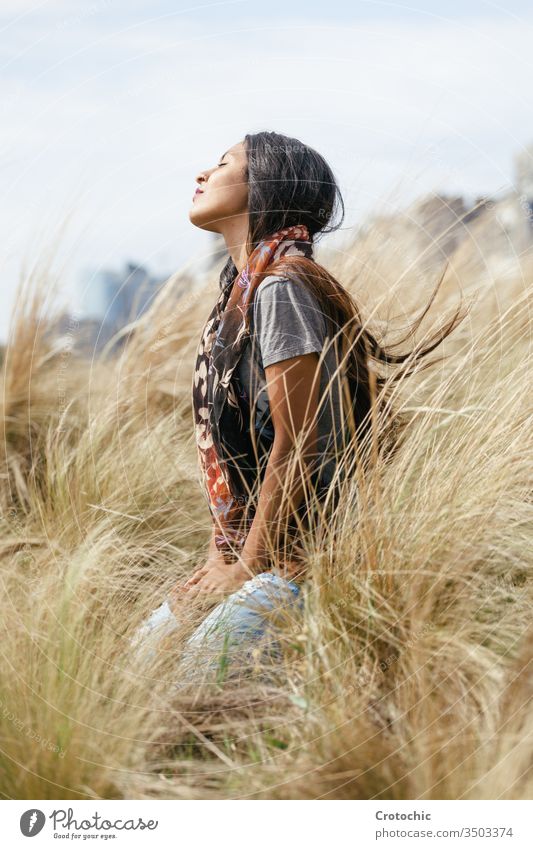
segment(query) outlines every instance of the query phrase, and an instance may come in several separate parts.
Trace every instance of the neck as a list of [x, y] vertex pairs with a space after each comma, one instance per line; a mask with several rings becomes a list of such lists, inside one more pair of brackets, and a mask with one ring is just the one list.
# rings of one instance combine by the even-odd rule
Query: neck
[[224, 239], [228, 251], [239, 273], [241, 272], [245, 265], [248, 257], [247, 244], [246, 244], [249, 226], [249, 216], [247, 211], [241, 215], [230, 218], [223, 222], [220, 232]]

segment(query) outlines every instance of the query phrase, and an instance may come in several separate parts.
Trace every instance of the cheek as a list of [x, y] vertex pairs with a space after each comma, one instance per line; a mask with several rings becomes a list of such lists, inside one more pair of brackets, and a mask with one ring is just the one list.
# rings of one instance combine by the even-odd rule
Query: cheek
[[216, 193], [213, 194], [213, 199], [216, 204], [222, 206], [229, 212], [234, 212], [239, 211], [246, 207], [248, 199], [248, 186], [239, 173], [232, 176], [228, 174], [223, 186], [217, 187]]

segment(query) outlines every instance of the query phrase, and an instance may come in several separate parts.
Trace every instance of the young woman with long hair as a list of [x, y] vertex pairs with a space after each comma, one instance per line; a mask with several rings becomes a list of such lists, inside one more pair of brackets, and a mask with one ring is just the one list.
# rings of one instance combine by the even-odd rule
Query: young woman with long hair
[[[173, 589], [168, 600], [152, 616], [138, 635], [137, 646], [172, 632], [185, 602], [196, 597], [224, 598], [189, 639], [186, 652], [194, 666], [199, 647], [209, 645], [212, 659], [224, 644], [250, 648], [255, 638], [265, 635], [269, 611], [284, 601], [301, 604], [300, 587], [305, 577], [304, 532], [317, 527], [338, 501], [346, 474], [365, 472], [377, 457], [389, 460], [398, 446], [404, 423], [391, 405], [391, 384], [409, 373], [457, 326], [460, 310], [420, 349], [396, 356], [383, 348], [363, 324], [356, 301], [312, 255], [316, 237], [339, 228], [345, 215], [343, 201], [332, 170], [320, 154], [297, 139], [271, 132], [248, 134], [225, 152], [214, 166], [200, 172], [188, 218], [196, 227], [223, 235], [229, 256], [220, 276], [220, 293], [203, 329], [196, 356], [192, 394], [197, 451], [204, 491], [213, 522], [210, 546], [206, 561], [190, 578]], [[379, 375], [380, 364], [401, 366], [390, 379]], [[407, 336], [416, 332], [438, 290], [438, 284], [427, 306]]]

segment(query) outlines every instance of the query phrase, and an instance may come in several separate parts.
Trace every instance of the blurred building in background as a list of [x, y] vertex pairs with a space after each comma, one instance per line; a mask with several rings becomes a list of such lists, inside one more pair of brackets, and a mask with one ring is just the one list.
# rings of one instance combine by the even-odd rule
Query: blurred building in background
[[515, 180], [516, 190], [521, 200], [522, 207], [528, 214], [528, 220], [529, 224], [533, 229], [533, 143], [515, 155], [514, 160]]
[[50, 334], [69, 344], [80, 355], [90, 357], [97, 355], [107, 346], [108, 350], [114, 351], [124, 346], [128, 333], [119, 333], [141, 317], [151, 306], [162, 288], [168, 283], [173, 294], [178, 299], [183, 295], [202, 288], [209, 277], [217, 277], [227, 257], [227, 251], [223, 237], [213, 233], [208, 248], [191, 262], [191, 269], [183, 268], [171, 274], [163, 275], [153, 275], [143, 266], [133, 262], [127, 262], [121, 271], [109, 268], [87, 269], [81, 274], [78, 283], [78, 308], [74, 317], [69, 311], [62, 312], [50, 328]]
[[80, 296], [81, 310], [84, 317], [96, 319], [118, 330], [140, 316], [149, 306], [169, 275], [162, 277], [153, 276], [142, 266], [127, 262], [122, 272], [105, 269], [100, 269], [95, 272], [86, 272], [82, 275]]
[[461, 195], [433, 192], [415, 200], [405, 209], [398, 210], [391, 214], [369, 217], [354, 238], [348, 250], [360, 255], [373, 268], [379, 267], [379, 256], [386, 246], [384, 254], [388, 259], [390, 250], [394, 250], [400, 276], [414, 271], [432, 276], [435, 280], [452, 258], [454, 269], [464, 269], [467, 262], [471, 279], [477, 280], [512, 277], [519, 274], [524, 257], [533, 250], [533, 143], [514, 155], [514, 178], [512, 183], [494, 196], [480, 196], [467, 199]]
[[[169, 276], [153, 276], [142, 266], [128, 261], [121, 272], [108, 269], [99, 269], [95, 271], [86, 271], [80, 278], [80, 314], [78, 334], [80, 348], [88, 352], [96, 352], [109, 342], [116, 333], [141, 316], [150, 306]], [[121, 345], [121, 340], [117, 340], [117, 345]]]

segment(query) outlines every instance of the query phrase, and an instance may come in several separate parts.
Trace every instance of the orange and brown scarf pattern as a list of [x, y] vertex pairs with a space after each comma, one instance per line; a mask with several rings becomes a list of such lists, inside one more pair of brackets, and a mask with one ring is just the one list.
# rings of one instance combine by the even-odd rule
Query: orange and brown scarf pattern
[[249, 313], [255, 292], [269, 265], [286, 255], [298, 254], [312, 259], [312, 243], [306, 225], [296, 225], [279, 230], [258, 244], [249, 257], [245, 266], [232, 283], [222, 291], [203, 329], [197, 351], [192, 390], [194, 425], [201, 481], [216, 528], [215, 541], [218, 549], [230, 555], [243, 547], [253, 515], [251, 511], [246, 509], [249, 495], [242, 476], [235, 473], [234, 463], [228, 463], [223, 443], [224, 434], [231, 434], [231, 442], [239, 448], [239, 455], [250, 456], [250, 420], [246, 421], [232, 378], [250, 334]]

